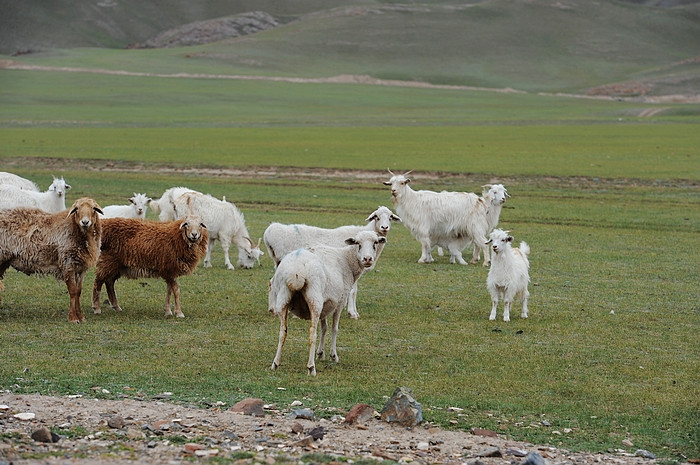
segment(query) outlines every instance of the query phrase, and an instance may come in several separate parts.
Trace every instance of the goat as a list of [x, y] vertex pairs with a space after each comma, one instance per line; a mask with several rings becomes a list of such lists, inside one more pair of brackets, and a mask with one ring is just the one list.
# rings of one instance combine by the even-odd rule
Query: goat
[[56, 213], [66, 209], [65, 198], [66, 192], [72, 187], [67, 184], [63, 178], [59, 179], [54, 177], [52, 183], [46, 192], [41, 192], [20, 188], [14, 185], [0, 185], [0, 208], [6, 208], [27, 207], [38, 208], [50, 213]]
[[411, 180], [407, 177], [410, 171], [402, 175], [396, 175], [389, 170], [392, 177], [383, 184], [391, 186], [392, 200], [397, 213], [402, 219], [403, 224], [407, 226], [416, 240], [420, 241], [422, 248], [422, 253], [418, 263], [430, 263], [434, 261], [431, 252], [434, 245], [445, 245], [450, 249], [451, 261], [458, 260], [462, 264], [467, 264], [461, 257], [461, 252], [455, 245], [462, 245], [462, 241], [479, 241], [483, 244], [486, 239], [485, 235], [479, 237], [479, 232], [475, 230], [475, 225], [470, 222], [470, 214], [481, 200], [476, 194], [461, 192], [437, 192], [426, 190], [415, 191], [408, 185]]
[[26, 274], [52, 275], [66, 283], [70, 298], [68, 321], [78, 323], [86, 321], [79, 304], [83, 280], [87, 270], [97, 263], [102, 233], [102, 225], [99, 216], [101, 209], [92, 198], [80, 198], [74, 203], [70, 210], [52, 214], [39, 209], [22, 207], [6, 210], [0, 210], [0, 291], [3, 287], [2, 278], [10, 266]]
[[207, 194], [192, 191], [183, 193], [172, 200], [174, 214], [177, 219], [191, 213], [201, 216], [207, 226], [209, 236], [204, 264], [205, 269], [211, 267], [211, 255], [215, 240], [219, 240], [224, 253], [226, 267], [230, 270], [235, 269], [229, 258], [229, 249], [232, 242], [237, 246], [239, 252], [237, 265], [246, 269], [254, 267], [256, 260], [260, 265], [260, 257], [264, 254], [260, 249], [260, 240], [255, 244], [249, 236], [243, 215], [235, 205], [225, 200], [219, 200]]
[[180, 220], [164, 223], [138, 219], [114, 218], [103, 220], [103, 234], [102, 245], [95, 275], [93, 290], [92, 306], [95, 314], [101, 314], [100, 297], [102, 285], [106, 288], [110, 304], [114, 310], [121, 311], [114, 288], [115, 281], [123, 276], [130, 279], [145, 278], [163, 278], [167, 284], [167, 289], [164, 310], [165, 316], [172, 316], [170, 305], [170, 295], [173, 295], [175, 316], [183, 318], [180, 302], [180, 293], [177, 277], [192, 274], [206, 251], [207, 231], [201, 216], [189, 215]]
[[530, 252], [530, 247], [525, 241], [521, 242], [519, 248], [512, 248], [513, 237], [501, 229], [495, 229], [486, 243], [490, 245], [493, 251], [492, 263], [487, 278], [487, 288], [492, 298], [492, 308], [489, 320], [495, 320], [499, 298], [504, 299], [504, 308], [503, 321], [510, 321], [510, 310], [515, 297], [522, 299], [522, 318], [528, 318], [528, 303], [529, 263], [528, 256]]
[[173, 187], [166, 190], [158, 200], [152, 200], [150, 203], [151, 210], [157, 215], [159, 215], [159, 220], [162, 222], [176, 220], [176, 215], [174, 201], [176, 198], [185, 193], [198, 192], [185, 187]]
[[[361, 231], [353, 237], [346, 239], [347, 246], [341, 248], [324, 246], [317, 246], [310, 249], [300, 249], [286, 255], [280, 262], [270, 282], [269, 297], [269, 311], [280, 317], [280, 326], [277, 352], [270, 369], [275, 370], [280, 366], [282, 348], [286, 339], [289, 313], [306, 320], [310, 320], [308, 374], [315, 376], [316, 372], [314, 356], [324, 357], [325, 336], [327, 331], [327, 317], [332, 316], [330, 357], [334, 362], [338, 362], [336, 343], [340, 315], [347, 302], [350, 291], [364, 271], [372, 266], [376, 259], [378, 246], [386, 242], [386, 238], [378, 236], [374, 231]], [[320, 320], [321, 326], [321, 335], [317, 352], [316, 349], [317, 327]]]
[[[289, 224], [271, 223], [264, 232], [263, 239], [269, 254], [277, 267], [283, 257], [289, 253], [300, 248], [307, 248], [317, 245], [340, 247], [345, 245], [345, 239], [353, 236], [363, 230], [375, 231], [380, 237], [387, 237], [393, 221], [401, 221], [401, 218], [396, 215], [388, 208], [384, 206], [380, 206], [365, 219], [369, 224], [362, 226], [343, 226], [332, 229], [321, 228], [302, 224]], [[357, 297], [357, 282], [351, 291], [348, 302], [348, 312], [351, 318], [355, 319], [359, 318], [356, 301]], [[384, 243], [380, 243], [377, 249], [377, 261], [384, 247]], [[372, 270], [374, 266], [366, 271]]]
[[[469, 213], [467, 223], [471, 225], [470, 229], [471, 233], [467, 236], [459, 237], [454, 237], [447, 241], [446, 247], [450, 252], [450, 263], [467, 264], [462, 257], [462, 252], [470, 243], [474, 243], [472, 260], [469, 262], [474, 265], [480, 261], [480, 252], [483, 251], [484, 257], [484, 266], [488, 266], [490, 262], [489, 247], [477, 240], [473, 242], [472, 238], [485, 238], [498, 224], [501, 210], [503, 205], [509, 196], [503, 184], [488, 184], [483, 186], [482, 196]], [[442, 248], [438, 244], [438, 254], [442, 255]]]
[[6, 172], [0, 172], [0, 185], [11, 185], [17, 187], [21, 189], [30, 191], [39, 192], [38, 186], [32, 181], [21, 177], [12, 173]]
[[129, 205], [110, 205], [103, 208], [104, 216], [106, 218], [114, 218], [118, 217], [125, 218], [136, 218], [145, 219], [148, 206], [152, 199], [141, 193], [134, 193], [133, 197], [128, 199], [130, 203]]

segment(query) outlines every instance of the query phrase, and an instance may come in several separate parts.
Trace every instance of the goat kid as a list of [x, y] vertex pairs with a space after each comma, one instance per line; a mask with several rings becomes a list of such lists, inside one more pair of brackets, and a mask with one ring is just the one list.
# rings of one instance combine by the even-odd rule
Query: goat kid
[[522, 318], [528, 318], [528, 304], [529, 263], [528, 256], [530, 252], [530, 247], [525, 241], [521, 242], [519, 248], [512, 248], [513, 237], [501, 229], [495, 229], [486, 243], [491, 246], [493, 253], [491, 266], [487, 279], [487, 288], [492, 298], [492, 307], [489, 319], [495, 321], [499, 299], [503, 299], [504, 303], [503, 321], [510, 321], [510, 311], [515, 297], [522, 299]]

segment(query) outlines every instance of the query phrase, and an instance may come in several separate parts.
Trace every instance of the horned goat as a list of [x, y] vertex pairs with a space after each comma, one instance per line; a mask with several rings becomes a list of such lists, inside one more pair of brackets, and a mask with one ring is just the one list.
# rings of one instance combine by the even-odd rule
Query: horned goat
[[[308, 248], [317, 245], [340, 247], [345, 245], [345, 240], [363, 230], [375, 231], [380, 237], [387, 237], [390, 230], [392, 221], [401, 221], [401, 219], [385, 206], [380, 206], [365, 219], [369, 224], [362, 226], [350, 225], [329, 229], [301, 224], [291, 224], [271, 223], [264, 232], [263, 239], [269, 254], [277, 267], [283, 257], [289, 253], [300, 248]], [[357, 308], [357, 282], [351, 291], [348, 302], [348, 312], [351, 318], [356, 319], [360, 317]], [[377, 249], [377, 261], [383, 249], [385, 243], [380, 243]], [[373, 270], [374, 266], [365, 271]]]
[[180, 292], [177, 277], [192, 274], [206, 251], [207, 229], [201, 217], [194, 215], [189, 215], [180, 220], [169, 222], [155, 222], [146, 220], [119, 218], [104, 219], [102, 245], [95, 275], [93, 290], [92, 306], [95, 314], [101, 313], [100, 302], [101, 287], [104, 283], [112, 309], [121, 311], [114, 288], [115, 282], [121, 277], [134, 279], [141, 278], [161, 278], [165, 280], [167, 287], [164, 309], [165, 316], [172, 316], [170, 305], [171, 293], [174, 300], [174, 312], [176, 317], [184, 317], [180, 303]]
[[499, 298], [504, 300], [504, 306], [503, 321], [510, 321], [510, 311], [515, 297], [522, 299], [522, 318], [528, 318], [528, 304], [529, 263], [528, 256], [530, 252], [530, 248], [526, 242], [521, 242], [519, 248], [512, 248], [513, 237], [501, 229], [495, 229], [486, 243], [491, 246], [493, 253], [492, 262], [487, 279], [487, 288], [492, 298], [492, 307], [489, 320], [496, 320]]
[[26, 274], [52, 275], [66, 284], [70, 298], [68, 321], [78, 323], [85, 321], [80, 304], [83, 280], [87, 270], [97, 263], [102, 233], [102, 225], [99, 216], [101, 209], [93, 199], [81, 198], [74, 203], [70, 210], [52, 214], [39, 209], [22, 207], [0, 211], [0, 291], [3, 287], [2, 278], [5, 272], [10, 266]]
[[[378, 236], [374, 231], [362, 231], [345, 241], [347, 246], [341, 248], [324, 246], [317, 246], [310, 249], [299, 249], [283, 257], [270, 281], [269, 300], [269, 310], [281, 318], [277, 351], [271, 367], [275, 371], [280, 365], [282, 348], [286, 339], [289, 313], [305, 320], [310, 320], [308, 371], [308, 375], [316, 375], [315, 355], [323, 359], [327, 325], [326, 318], [332, 317], [330, 357], [335, 363], [339, 361], [336, 344], [340, 316], [353, 286], [365, 270], [375, 263], [378, 245], [386, 242], [386, 238]], [[317, 351], [316, 349], [317, 326], [321, 322], [321, 335]]]
[[235, 269], [229, 258], [229, 249], [232, 242], [237, 246], [239, 252], [237, 266], [245, 268], [252, 268], [256, 261], [260, 265], [260, 257], [264, 254], [260, 249], [260, 240], [255, 244], [251, 239], [245, 224], [244, 216], [235, 205], [225, 200], [218, 200], [210, 195], [192, 191], [183, 193], [172, 200], [174, 213], [176, 218], [181, 218], [190, 213], [201, 216], [207, 226], [209, 237], [204, 265], [205, 269], [211, 267], [211, 255], [216, 239], [220, 241], [224, 254], [226, 267], [230, 270]]
[[125, 205], [110, 205], [103, 208], [104, 216], [106, 218], [115, 218], [119, 217], [124, 218], [136, 218], [145, 219], [149, 203], [152, 199], [141, 193], [134, 193], [133, 197], [128, 199], [131, 204]]
[[52, 213], [60, 212], [66, 209], [65, 200], [66, 192], [72, 187], [67, 184], [63, 178], [58, 179], [54, 177], [53, 181], [46, 192], [41, 192], [20, 188], [14, 185], [10, 185], [0, 184], [0, 208], [8, 208], [25, 207], [38, 208], [47, 212]]

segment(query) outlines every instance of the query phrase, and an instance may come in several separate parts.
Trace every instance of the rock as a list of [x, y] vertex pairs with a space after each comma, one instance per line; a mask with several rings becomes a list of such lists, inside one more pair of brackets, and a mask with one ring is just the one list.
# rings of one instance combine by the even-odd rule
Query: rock
[[325, 434], [326, 434], [326, 430], [322, 427], [318, 426], [320, 427], [313, 428], [309, 433], [310, 436], [315, 440], [322, 440]]
[[108, 419], [107, 423], [110, 428], [117, 429], [121, 429], [125, 426], [125, 422], [123, 418], [120, 416], [113, 416]]
[[35, 418], [35, 414], [30, 412], [22, 412], [24, 413], [20, 413], [13, 415], [14, 418], [25, 421], [33, 420]]
[[535, 452], [529, 452], [525, 457], [521, 465], [547, 465], [544, 459], [539, 453]]
[[509, 448], [505, 451], [506, 455], [511, 455], [517, 457], [524, 457], [527, 455], [527, 451], [523, 450], [524, 449], [513, 448]]
[[57, 434], [53, 433], [46, 427], [43, 427], [37, 430], [36, 430], [31, 434], [31, 438], [38, 442], [51, 443], [57, 442], [60, 438]]
[[374, 417], [375, 411], [373, 407], [367, 404], [361, 403], [353, 406], [346, 416], [344, 422], [350, 424], [365, 423]]
[[401, 387], [396, 389], [394, 393], [384, 406], [381, 413], [381, 417], [383, 421], [391, 423], [397, 423], [403, 426], [410, 427], [418, 425], [423, 421], [422, 416], [422, 405], [415, 400], [411, 389], [405, 387]]
[[488, 437], [497, 437], [498, 435], [497, 433], [491, 430], [484, 429], [478, 428], [471, 428], [471, 433], [477, 436]]
[[622, 440], [622, 445], [626, 447], [633, 447], [634, 445], [634, 443], [629, 439], [626, 439]]
[[314, 420], [314, 412], [309, 409], [298, 409], [293, 411], [288, 415], [292, 419], [299, 419]]
[[262, 417], [265, 415], [263, 406], [264, 406], [262, 399], [254, 398], [247, 398], [238, 402], [231, 407], [230, 411], [258, 417]]
[[292, 444], [292, 446], [301, 447], [309, 447], [313, 445], [314, 440], [310, 435]]
[[201, 450], [205, 449], [205, 446], [201, 444], [193, 443], [186, 443], [184, 446], [184, 451], [189, 454], [191, 454], [199, 450]]
[[296, 422], [292, 425], [291, 431], [296, 434], [300, 434], [303, 432], [304, 428], [300, 423]]
[[494, 448], [487, 449], [477, 454], [477, 457], [483, 457], [481, 458], [490, 457], [502, 457], [503, 455], [500, 449], [501, 448], [496, 447]]
[[643, 449], [639, 449], [637, 450], [636, 450], [634, 455], [640, 457], [652, 460], [656, 459], [656, 455], [651, 452]]

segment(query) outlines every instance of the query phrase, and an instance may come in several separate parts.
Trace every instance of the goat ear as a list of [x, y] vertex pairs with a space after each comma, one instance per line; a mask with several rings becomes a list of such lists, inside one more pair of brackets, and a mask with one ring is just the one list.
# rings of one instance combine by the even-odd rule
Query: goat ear
[[388, 181], [384, 181], [383, 184], [389, 186], [392, 184], [392, 183]]
[[354, 238], [349, 238], [345, 240], [345, 243], [348, 245], [353, 245], [357, 244], [357, 243]]
[[487, 243], [487, 245], [492, 243], [493, 241], [493, 239], [489, 238], [485, 243], [486, 245]]
[[513, 242], [514, 239], [513, 236], [507, 236], [506, 240], [508, 241], [506, 242]]
[[66, 190], [70, 190], [71, 188], [71, 186], [67, 184], [65, 186]]

